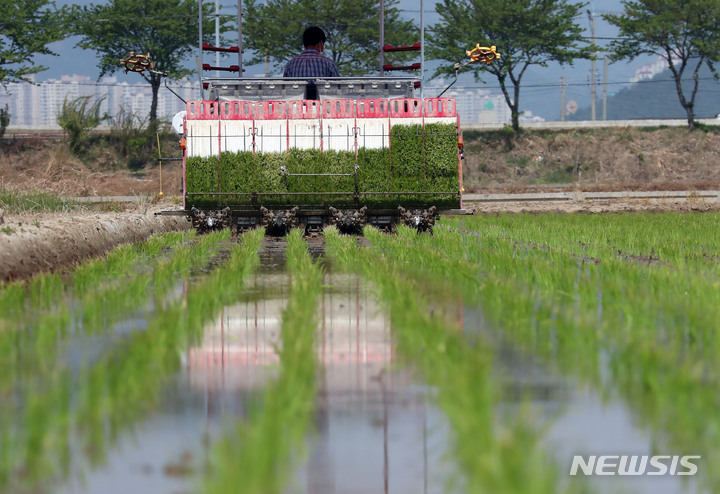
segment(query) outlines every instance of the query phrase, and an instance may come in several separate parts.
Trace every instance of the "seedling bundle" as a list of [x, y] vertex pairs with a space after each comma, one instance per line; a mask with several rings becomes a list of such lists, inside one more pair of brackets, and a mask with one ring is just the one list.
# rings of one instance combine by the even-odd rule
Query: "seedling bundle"
[[[219, 156], [188, 158], [186, 164], [186, 183], [189, 205], [201, 207], [262, 205], [269, 206], [295, 205], [306, 206], [328, 205], [337, 206], [355, 206], [355, 165], [358, 164], [357, 185], [360, 205], [395, 207], [399, 205], [432, 205], [449, 208], [459, 206], [458, 193], [459, 186], [456, 126], [447, 124], [426, 124], [423, 130], [423, 125], [394, 125], [391, 131], [390, 148], [380, 149], [359, 148], [356, 157], [354, 152], [292, 149], [281, 153], [224, 152]], [[337, 174], [319, 176], [303, 174]], [[432, 194], [407, 194], [418, 192]]]

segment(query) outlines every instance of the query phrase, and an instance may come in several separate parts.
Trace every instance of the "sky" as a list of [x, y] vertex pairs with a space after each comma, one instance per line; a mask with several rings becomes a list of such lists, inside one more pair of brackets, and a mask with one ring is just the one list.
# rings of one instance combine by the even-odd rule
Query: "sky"
[[[591, 90], [589, 82], [591, 65], [589, 61], [577, 61], [573, 67], [553, 65], [546, 68], [532, 67], [523, 78], [520, 100], [521, 109], [529, 110], [548, 119], [558, 119], [560, 111], [562, 74], [566, 76], [567, 90], [566, 101], [575, 100], [580, 107], [589, 106]], [[90, 76], [94, 81], [99, 75], [96, 52], [75, 48], [78, 37], [54, 43], [50, 46], [59, 56], [36, 56], [36, 63], [47, 66], [48, 70], [37, 75], [36, 80], [40, 81], [59, 77], [64, 74], [77, 74]], [[621, 0], [596, 0], [588, 4], [587, 9], [594, 13], [596, 21], [596, 37], [601, 38], [610, 38], [616, 34], [615, 29], [604, 21], [600, 16], [607, 13], [619, 13], [622, 9]], [[609, 95], [623, 88], [639, 66], [653, 58], [640, 58], [630, 63], [621, 62], [609, 65], [607, 77]], [[499, 93], [499, 87], [495, 79], [487, 78], [484, 83], [475, 82], [471, 75], [462, 75], [456, 87], [483, 88]], [[419, 25], [420, 9], [420, 0], [399, 0], [399, 6], [404, 16], [414, 19]], [[424, 5], [426, 27], [440, 20], [435, 11], [436, 0], [425, 0]], [[106, 3], [102, 0], [56, 0], [56, 5]], [[119, 81], [138, 82], [137, 74], [123, 74], [121, 70], [115, 74]], [[232, 0], [221, 0], [227, 7], [220, 9], [224, 12], [236, 12], [236, 3]], [[589, 19], [584, 17], [578, 21], [586, 30], [585, 36], [591, 37]], [[246, 75], [260, 74], [264, 69], [260, 66], [248, 68]], [[597, 79], [602, 82], [603, 64], [601, 60], [596, 67]], [[432, 75], [432, 63], [428, 63], [426, 79]], [[188, 67], [195, 66], [194, 60], [188, 60]], [[602, 88], [598, 85], [597, 92], [598, 98], [602, 93]], [[475, 46], [475, 41], [468, 39], [468, 46]], [[459, 60], [465, 55], [459, 51]], [[607, 40], [598, 40], [599, 45]], [[502, 52], [502, 46], [498, 46], [498, 51]]]

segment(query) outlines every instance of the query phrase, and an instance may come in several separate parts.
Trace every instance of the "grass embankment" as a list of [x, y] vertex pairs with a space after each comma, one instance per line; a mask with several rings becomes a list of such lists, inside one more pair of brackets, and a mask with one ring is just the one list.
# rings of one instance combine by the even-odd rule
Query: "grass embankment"
[[674, 127], [573, 129], [561, 130], [545, 130], [523, 129], [518, 135], [509, 130], [464, 130], [466, 160], [463, 179], [467, 192], [491, 191], [523, 192], [545, 186], [564, 188], [576, 187], [584, 190], [617, 191], [634, 190], [716, 190], [720, 181], [720, 171], [716, 165], [716, 157], [720, 151], [720, 127], [714, 126], [690, 131], [686, 128]]
[[[430, 294], [436, 302], [462, 297], [465, 304], [478, 304], [493, 328], [529, 355], [540, 356], [550, 367], [577, 377], [608, 398], [621, 398], [635, 414], [636, 424], [652, 434], [654, 450], [662, 454], [702, 454], [701, 475], [712, 492], [720, 488], [720, 476], [710, 466], [720, 462], [720, 420], [717, 414], [717, 385], [720, 374], [716, 328], [720, 315], [720, 291], [718, 287], [720, 248], [717, 214], [695, 215], [668, 214], [658, 215], [568, 216], [510, 216], [465, 218], [441, 223], [433, 236], [417, 235], [403, 228], [396, 238], [369, 233], [372, 256], [385, 263], [374, 277], [387, 278], [381, 273], [393, 266], [399, 275], [416, 281], [415, 292]], [[512, 443], [524, 444], [527, 440], [514, 434], [505, 437]], [[458, 434], [459, 444], [472, 444], [469, 435]], [[473, 413], [468, 413], [466, 421], [473, 422]]]
[[375, 285], [379, 296], [388, 309], [398, 352], [407, 363], [414, 365], [429, 385], [437, 387], [439, 404], [447, 415], [455, 437], [454, 457], [465, 475], [466, 492], [523, 493], [555, 493], [564, 491], [559, 482], [560, 471], [538, 446], [539, 432], [533, 429], [529, 421], [524, 417], [502, 423], [494, 417], [494, 406], [502, 393], [494, 384], [494, 378], [491, 374], [492, 352], [480, 339], [472, 342], [465, 338], [452, 310], [446, 312], [433, 296], [442, 289], [454, 291], [442, 278], [434, 279], [423, 274], [425, 263], [421, 262], [408, 270], [403, 258], [405, 243], [415, 232], [401, 228], [399, 237], [386, 237], [373, 228], [365, 228], [365, 234], [375, 247], [360, 249], [354, 238], [340, 236], [335, 229], [325, 229], [325, 239], [333, 259], [346, 270], [357, 270]]
[[[427, 124], [424, 129], [420, 126], [393, 125], [391, 132], [391, 149], [358, 149], [357, 160], [354, 152], [345, 152], [295, 149], [282, 153], [225, 152], [219, 157], [192, 157], [187, 159], [187, 176], [188, 204], [200, 206], [210, 206], [218, 204], [249, 204], [253, 193], [274, 193], [274, 196], [262, 196], [261, 205], [313, 205], [324, 201], [335, 206], [354, 206], [355, 181], [353, 177], [341, 176], [288, 176], [286, 181], [280, 169], [284, 166], [289, 174], [313, 174], [318, 173], [353, 174], [357, 162], [360, 203], [364, 205], [384, 205], [411, 204], [456, 207], [459, 203], [457, 126], [444, 124]], [[201, 192], [239, 193], [220, 200]], [[407, 195], [402, 192], [449, 192], [449, 194]], [[326, 196], [302, 195], [309, 192], [326, 192]], [[286, 191], [298, 195], [285, 195]]]
[[[179, 350], [197, 342], [206, 323], [216, 316], [218, 310], [236, 300], [244, 288], [244, 279], [258, 262], [256, 254], [265, 231], [258, 230], [243, 236], [243, 243], [233, 248], [227, 262], [191, 287], [180, 300], [165, 300], [164, 294], [159, 292], [154, 300], [156, 311], [147, 317], [145, 330], [133, 332], [86, 366], [73, 370], [60, 366], [43, 375], [24, 379], [23, 359], [17, 360], [17, 379], [14, 384], [22, 399], [9, 401], [0, 411], [0, 484], [14, 491], [22, 491], [49, 484], [68, 474], [71, 461], [70, 440], [81, 445], [91, 464], [102, 463], [106, 449], [117, 437], [120, 431], [156, 409], [162, 388], [181, 366]], [[166, 279], [169, 287], [171, 281], [188, 273], [181, 274], [167, 267], [175, 262], [171, 259], [166, 263], [160, 261], [156, 281]], [[188, 269], [193, 265], [193, 254], [186, 252], [175, 257], [177, 264]], [[214, 252], [214, 243], [228, 235], [220, 233], [215, 235], [214, 242], [196, 244], [207, 254]], [[48, 359], [55, 359], [62, 348], [51, 344], [45, 347]], [[22, 348], [10, 347], [10, 355], [22, 354]], [[110, 306], [114, 302], [109, 296], [107, 302]], [[89, 268], [89, 272], [103, 271]]]
[[318, 324], [318, 304], [322, 280], [320, 265], [313, 263], [300, 230], [294, 229], [287, 238], [287, 266], [292, 280], [288, 303], [282, 314], [281, 344], [278, 350], [281, 366], [279, 376], [264, 392], [262, 402], [251, 409], [249, 419], [238, 424], [235, 432], [215, 444], [213, 448], [210, 470], [206, 478], [203, 491], [209, 494], [242, 492], [247, 493], [278, 494], [283, 492], [289, 478], [293, 451], [299, 449], [310, 425], [311, 416], [314, 409], [316, 356], [314, 348], [314, 337]]

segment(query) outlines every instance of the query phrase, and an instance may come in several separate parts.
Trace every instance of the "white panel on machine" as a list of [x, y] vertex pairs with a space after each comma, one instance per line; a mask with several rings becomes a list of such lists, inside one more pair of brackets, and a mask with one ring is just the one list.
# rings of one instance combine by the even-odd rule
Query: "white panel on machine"
[[321, 128], [321, 121], [320, 102], [315, 100], [303, 100], [288, 102], [288, 122], [289, 148], [306, 149], [321, 149], [322, 145]]
[[323, 128], [324, 150], [345, 151], [354, 152], [355, 148], [355, 136], [354, 131], [355, 123], [355, 119], [335, 119], [333, 120], [323, 119]]
[[358, 147], [362, 147], [372, 149], [388, 148], [390, 143], [389, 139], [390, 127], [388, 101], [380, 99], [366, 99], [364, 100], [358, 100], [356, 110], [357, 118], [356, 122], [358, 133]]
[[254, 110], [254, 103], [246, 101], [222, 101], [220, 103], [221, 137], [222, 151], [235, 152], [253, 152]]
[[188, 101], [186, 108], [185, 129], [186, 135], [187, 157], [218, 155], [220, 144], [218, 137], [219, 127], [219, 103], [210, 101]]
[[249, 152], [253, 151], [253, 120], [223, 120], [221, 123], [221, 134], [222, 150], [232, 152], [240, 152], [244, 151]]
[[344, 99], [322, 100], [322, 120], [323, 150], [355, 152], [355, 101]]
[[283, 101], [267, 101], [255, 103], [255, 134], [256, 152], [282, 152], [287, 150], [288, 146], [288, 133], [287, 108], [290, 103]]
[[218, 154], [219, 147], [218, 134], [218, 120], [187, 120], [186, 123], [187, 157], [199, 156], [204, 157]]

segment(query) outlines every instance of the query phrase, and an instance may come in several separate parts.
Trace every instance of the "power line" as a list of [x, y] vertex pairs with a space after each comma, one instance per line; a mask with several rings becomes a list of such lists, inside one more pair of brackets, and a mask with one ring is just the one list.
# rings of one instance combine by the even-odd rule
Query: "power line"
[[[62, 85], [64, 86], [101, 87], [149, 87], [150, 84], [138, 81], [134, 83], [122, 82], [106, 82], [50, 81], [27, 82], [23, 81], [15, 81], [8, 84], [13, 85], [54, 86]], [[630, 85], [641, 84], [674, 83], [674, 79], [650, 79], [631, 82], [626, 80], [622, 81], [607, 81], [608, 86]], [[529, 84], [521, 84], [521, 89], [545, 89], [562, 87], [562, 83], [549, 83]], [[452, 88], [455, 89], [488, 89], [496, 86], [492, 85], [459, 85]], [[566, 87], [589, 87], [591, 82], [570, 82], [565, 84]], [[189, 82], [184, 84], [168, 84], [175, 89], [194, 88], [194, 82]], [[715, 77], [699, 77], [698, 81], [716, 81]], [[689, 78], [687, 82], [692, 81]]]
[[[634, 82], [626, 81], [608, 81], [606, 85], [627, 85], [642, 84], [667, 83], [674, 83], [674, 79], [651, 79], [649, 80], [642, 80]], [[542, 88], [555, 88], [562, 87], [562, 83], [544, 83], [542, 84], [521, 84], [521, 89]], [[592, 84], [589, 82], [582, 82], [572, 83], [565, 83], [565, 87], [588, 87]], [[454, 88], [461, 89], [475, 89], [486, 88], [489, 86], [473, 85], [468, 86], [454, 86]], [[699, 77], [698, 81], [715, 81], [715, 77]], [[507, 87], [512, 87], [512, 85], [508, 85]], [[687, 82], [691, 81], [689, 78]]]

